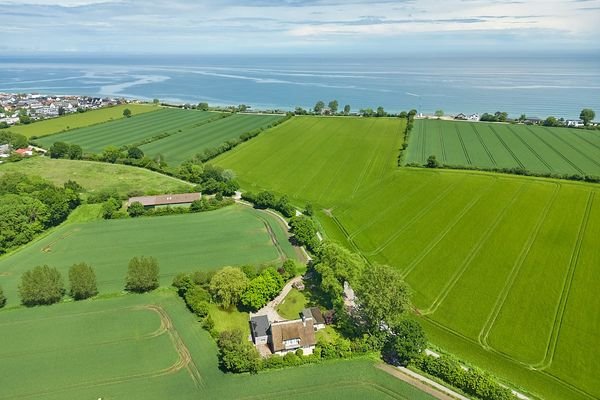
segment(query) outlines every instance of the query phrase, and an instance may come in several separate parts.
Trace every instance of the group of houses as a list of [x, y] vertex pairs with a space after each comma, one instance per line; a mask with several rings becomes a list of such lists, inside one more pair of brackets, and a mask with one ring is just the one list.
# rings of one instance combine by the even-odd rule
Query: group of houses
[[463, 113], [460, 113], [455, 116], [454, 117], [455, 120], [462, 120], [475, 121], [479, 121], [480, 119], [480, 115], [476, 113], [467, 116], [467, 115]]
[[10, 157], [12, 154], [16, 154], [22, 157], [28, 157], [32, 156], [36, 152], [40, 152], [44, 153], [47, 152], [43, 149], [37, 148], [33, 146], [28, 146], [24, 148], [15, 149], [13, 150], [9, 144], [0, 145], [0, 163], [2, 163], [2, 159]]

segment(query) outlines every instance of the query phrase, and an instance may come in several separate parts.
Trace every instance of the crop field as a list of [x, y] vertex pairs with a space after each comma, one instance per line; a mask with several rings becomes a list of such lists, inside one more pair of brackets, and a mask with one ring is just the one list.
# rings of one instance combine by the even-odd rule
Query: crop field
[[150, 194], [188, 192], [192, 184], [144, 169], [124, 165], [76, 160], [52, 159], [45, 157], [34, 157], [15, 163], [7, 163], [0, 165], [0, 175], [17, 172], [33, 176], [41, 176], [57, 185], [61, 185], [69, 180], [74, 180], [85, 188], [88, 193], [107, 189], [115, 189], [121, 194], [125, 195], [130, 192], [135, 191]]
[[177, 272], [188, 272], [204, 269], [215, 269], [222, 266], [232, 265], [278, 263], [286, 257], [295, 257], [294, 249], [287, 239], [285, 230], [272, 215], [241, 206], [232, 206], [218, 211], [193, 214], [66, 224], [55, 230], [51, 234], [29, 244], [16, 253], [0, 258], [0, 284], [8, 299], [8, 304], [18, 304], [17, 288], [22, 273], [38, 265], [46, 264], [58, 268], [66, 279], [68, 267], [75, 263], [85, 262], [93, 266], [96, 271], [100, 293], [114, 293], [123, 290], [128, 261], [135, 256], [153, 256], [159, 261], [161, 285], [169, 285]]
[[263, 189], [268, 189], [287, 194], [291, 199], [308, 200], [321, 204], [330, 205], [337, 201], [345, 201], [353, 197], [361, 190], [380, 181], [394, 168], [403, 137], [404, 123], [401, 119], [383, 119], [295, 117], [293, 119], [226, 153], [216, 159], [214, 163], [235, 170], [246, 189], [256, 191]]
[[171, 109], [162, 109], [155, 112], [136, 115], [131, 117], [66, 132], [39, 139], [37, 142], [48, 149], [53, 143], [60, 141], [81, 146], [86, 153], [101, 153], [107, 146], [118, 146], [131, 145], [163, 135], [179, 134], [184, 129], [190, 129], [208, 122], [213, 119], [219, 118], [219, 114], [215, 113], [191, 110]]
[[160, 108], [148, 105], [132, 104], [103, 108], [82, 113], [77, 113], [24, 125], [13, 126], [7, 129], [12, 132], [22, 134], [30, 138], [33, 136], [40, 137], [57, 133], [73, 129], [85, 127], [115, 120], [123, 119], [123, 111], [128, 107], [134, 116], [140, 114], [160, 110]]
[[140, 147], [146, 154], [152, 157], [159, 154], [164, 157], [167, 163], [175, 165], [179, 164], [186, 160], [193, 158], [196, 154], [201, 153], [206, 149], [217, 147], [229, 140], [237, 138], [242, 134], [257, 129], [266, 127], [275, 122], [283, 118], [281, 115], [264, 115], [236, 114], [229, 117], [207, 124], [194, 127], [185, 128], [182, 132], [144, 145]]
[[563, 128], [551, 128], [536, 126], [433, 120], [417, 120], [410, 136], [406, 162], [424, 164], [430, 155], [435, 155], [439, 162], [452, 166], [458, 166], [492, 168], [520, 168], [538, 173], [551, 174], [585, 175], [600, 176], [600, 137], [594, 132]]
[[328, 399], [406, 399], [429, 400], [429, 396], [378, 369], [372, 360], [357, 360], [309, 365], [305, 367], [238, 376], [223, 373], [218, 369], [216, 344], [171, 290], [142, 295], [130, 295], [92, 301], [74, 302], [45, 307], [6, 310], [0, 311], [0, 330], [3, 334], [3, 345], [0, 351], [0, 372], [4, 382], [0, 387], [0, 399], [63, 399], [67, 398], [138, 399], [150, 400], [167, 398], [188, 399], [206, 398], [233, 399], [277, 399], [282, 397], [301, 400], [317, 390]]
[[[350, 120], [305, 118], [285, 124], [219, 158], [219, 165], [237, 170], [241, 182], [258, 182], [260, 187], [294, 196], [297, 204], [314, 203], [320, 224], [329, 238], [337, 240], [362, 253], [369, 261], [389, 264], [399, 269], [414, 292], [413, 302], [434, 343], [490, 371], [527, 391], [545, 398], [588, 399], [600, 397], [597, 333], [600, 329], [599, 302], [595, 293], [600, 284], [598, 241], [600, 233], [600, 186], [573, 182], [462, 171], [394, 168], [398, 148], [392, 139], [382, 148], [375, 129], [367, 136]], [[309, 121], [316, 125], [298, 129], [293, 139], [298, 143], [312, 143], [319, 138], [317, 133], [339, 123], [339, 132], [346, 132], [345, 152], [340, 152], [338, 141], [323, 140], [309, 152], [282, 147], [288, 138], [285, 133], [291, 127]], [[379, 174], [368, 173], [373, 160], [382, 167]], [[326, 164], [326, 168], [311, 168], [310, 157]], [[370, 120], [360, 120], [360, 124], [377, 123]], [[351, 139], [361, 144], [352, 147]], [[375, 159], [364, 154], [378, 154]], [[246, 189], [255, 190], [249, 183]]]

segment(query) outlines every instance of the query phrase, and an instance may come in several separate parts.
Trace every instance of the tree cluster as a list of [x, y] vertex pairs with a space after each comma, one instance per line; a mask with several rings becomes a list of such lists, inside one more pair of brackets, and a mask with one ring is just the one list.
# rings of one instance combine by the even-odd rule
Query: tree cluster
[[419, 369], [444, 381], [462, 390], [469, 395], [485, 400], [507, 400], [515, 398], [509, 389], [500, 385], [489, 375], [474, 368], [465, 369], [460, 363], [444, 355], [439, 357], [427, 356], [421, 356], [415, 360], [415, 364]]
[[56, 142], [50, 147], [48, 152], [51, 158], [58, 159], [64, 159], [81, 160], [83, 157], [83, 150], [81, 146], [74, 144], [68, 144], [64, 142]]
[[257, 276], [249, 281], [241, 297], [241, 304], [251, 310], [255, 311], [260, 309], [279, 294], [283, 288], [285, 284], [284, 278], [282, 276], [276, 269], [271, 267], [264, 270]]
[[313, 220], [309, 217], [303, 215], [292, 217], [289, 222], [290, 231], [293, 235], [293, 239], [297, 245], [304, 246], [311, 252], [315, 252], [320, 243], [317, 234], [317, 227]]
[[269, 208], [278, 211], [287, 218], [291, 217], [295, 215], [295, 208], [290, 204], [286, 194], [278, 198], [275, 194], [269, 191], [262, 191], [257, 194], [250, 192], [243, 193], [242, 198], [244, 200], [253, 203], [255, 208], [261, 209], [265, 209]]
[[0, 145], [9, 144], [12, 149], [16, 149], [28, 147], [29, 143], [27, 139], [24, 135], [3, 130], [0, 130]]
[[493, 114], [485, 113], [480, 116], [480, 121], [493, 122], [506, 122], [508, 117], [508, 113], [499, 111], [498, 111]]
[[17, 173], [9, 173], [0, 177], [0, 224], [0, 254], [4, 253], [10, 249], [28, 242], [41, 232], [64, 221], [72, 210], [80, 204], [79, 194], [68, 183], [63, 187], [59, 187], [39, 177], [32, 177]]
[[128, 291], [138, 293], [142, 293], [154, 290], [159, 287], [159, 266], [157, 260], [153, 257], [148, 257], [143, 256], [139, 257], [135, 257], [130, 260], [126, 277], [125, 289]]

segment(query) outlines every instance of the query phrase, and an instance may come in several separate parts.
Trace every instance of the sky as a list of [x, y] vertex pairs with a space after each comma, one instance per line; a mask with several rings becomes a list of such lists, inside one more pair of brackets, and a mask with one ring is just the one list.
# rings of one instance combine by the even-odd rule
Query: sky
[[374, 53], [399, 55], [407, 51], [424, 53], [483, 52], [537, 52], [560, 55], [566, 52], [600, 52], [600, 0], [355, 0], [170, 0], [166, 1], [144, 0], [0, 0], [0, 54], [63, 53], [165, 54], [291, 54], [296, 53], [333, 54]]

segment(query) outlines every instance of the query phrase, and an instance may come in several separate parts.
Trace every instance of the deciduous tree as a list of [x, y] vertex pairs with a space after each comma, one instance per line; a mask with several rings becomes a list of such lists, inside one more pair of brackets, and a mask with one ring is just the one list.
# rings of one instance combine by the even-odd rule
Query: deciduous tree
[[339, 104], [337, 100], [331, 100], [328, 105], [330, 110], [332, 114], [336, 114], [338, 110]]
[[395, 324], [391, 329], [391, 333], [387, 349], [392, 359], [400, 364], [406, 366], [412, 360], [419, 356], [425, 349], [427, 345], [427, 340], [423, 328], [417, 321], [409, 319], [404, 319]]
[[248, 279], [240, 268], [232, 267], [225, 267], [216, 273], [212, 278], [210, 283], [209, 290], [215, 301], [221, 305], [224, 309], [228, 309], [237, 304], [240, 300], [249, 283]]
[[132, 113], [130, 109], [129, 108], [125, 108], [127, 109], [124, 109], [123, 114], [124, 117], [128, 118], [132, 116]]
[[96, 276], [93, 268], [85, 263], [73, 264], [69, 270], [70, 292], [70, 296], [77, 300], [82, 300], [94, 296], [98, 293], [97, 286]]
[[347, 105], [344, 106], [344, 114], [347, 115], [349, 114], [351, 110], [351, 106], [347, 104]]
[[580, 118], [584, 123], [585, 126], [588, 126], [590, 122], [594, 120], [595, 116], [595, 112], [591, 109], [586, 108], [582, 110], [580, 114]]
[[65, 294], [64, 283], [61, 275], [57, 269], [46, 265], [42, 266], [38, 266], [31, 270], [27, 271], [22, 275], [20, 284], [18, 288], [22, 304], [27, 306], [44, 305], [52, 304], [60, 301]]
[[325, 108], [325, 104], [323, 101], [319, 101], [315, 104], [314, 109], [314, 111], [315, 113], [320, 114], [323, 110]]
[[244, 333], [238, 329], [231, 331], [224, 331], [220, 333], [218, 340], [219, 352], [219, 356], [221, 368], [227, 371], [240, 373], [247, 372], [256, 373], [260, 368], [261, 362], [259, 353], [256, 349], [245, 337]]
[[156, 289], [159, 285], [159, 266], [157, 260], [153, 257], [147, 257], [141, 256], [132, 258], [129, 262], [125, 288], [131, 292], [142, 293]]
[[143, 216], [146, 212], [145, 208], [144, 207], [141, 203], [136, 201], [137, 202], [130, 203], [132, 204], [128, 207], [127, 211], [130, 216], [135, 218], [136, 217]]

